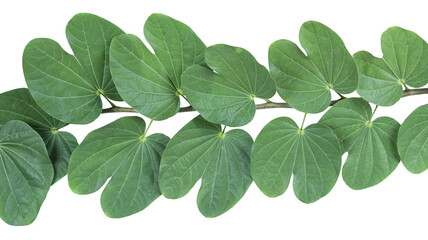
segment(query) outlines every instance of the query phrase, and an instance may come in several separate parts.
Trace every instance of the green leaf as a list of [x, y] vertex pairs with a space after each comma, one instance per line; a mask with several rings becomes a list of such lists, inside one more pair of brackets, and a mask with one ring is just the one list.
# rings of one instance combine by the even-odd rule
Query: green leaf
[[405, 120], [399, 130], [398, 135], [398, 150], [401, 157], [401, 160], [406, 169], [413, 173], [420, 173], [424, 171], [428, 168], [428, 144], [427, 146], [428, 138], [428, 105], [424, 105], [419, 107], [410, 114]]
[[7, 223], [11, 225], [28, 225], [34, 221], [46, 196], [51, 184], [53, 178], [54, 172], [43, 141], [39, 135], [27, 124], [18, 120], [13, 120], [4, 124], [0, 130], [0, 217]]
[[111, 69], [115, 84], [118, 90], [125, 101], [136, 110], [143, 115], [155, 120], [163, 120], [172, 116], [178, 112], [180, 105], [179, 94], [165, 72], [164, 68], [155, 55], [151, 53], [139, 38], [133, 35], [128, 34], [116, 37], [113, 41], [111, 47]]
[[111, 123], [88, 134], [87, 136], [72, 154], [69, 167], [69, 185], [72, 191], [78, 194], [87, 194], [95, 192], [103, 186], [107, 179], [111, 177], [101, 196], [101, 203], [103, 210], [107, 216], [114, 218], [124, 217], [138, 212], [144, 209], [161, 195], [159, 190], [158, 183], [159, 162], [162, 153], [169, 140], [169, 138], [162, 134], [155, 134], [145, 137], [146, 132], [144, 120], [138, 117], [123, 117]]
[[270, 45], [269, 52], [269, 63], [271, 74], [276, 82], [279, 95], [294, 108], [300, 111], [310, 113], [318, 113], [324, 110], [329, 106], [331, 99], [331, 89], [339, 93], [344, 94], [352, 93], [357, 88], [358, 80], [358, 75], [355, 62], [338, 35], [328, 27], [320, 23], [313, 21], [309, 21], [302, 24], [299, 35], [300, 43], [307, 53], [307, 57], [295, 43], [287, 40], [279, 40]]
[[60, 121], [50, 116], [38, 106], [31, 96], [28, 90], [23, 88], [13, 90], [0, 94], [0, 127], [11, 120], [20, 120], [25, 122], [30, 125], [33, 129], [37, 131], [44, 141], [46, 145], [50, 159], [54, 167], [54, 172], [55, 172], [52, 185], [67, 174], [68, 163], [72, 152], [78, 145], [77, 141], [73, 135], [67, 132], [59, 131], [58, 130], [66, 126], [66, 123]]
[[220, 125], [211, 123], [199, 116], [191, 121], [178, 132], [171, 140], [167, 146], [163, 155], [160, 168], [159, 183], [161, 191], [165, 197], [175, 199], [186, 195], [199, 179], [202, 178], [202, 182], [197, 201], [199, 210], [205, 217], [215, 217], [224, 213], [234, 206], [243, 196], [252, 182], [250, 175], [249, 164], [251, 148], [253, 141], [250, 135], [244, 131], [239, 129], [230, 130], [226, 133], [222, 132]]
[[184, 92], [190, 104], [206, 119], [212, 122], [234, 127], [244, 125], [248, 123], [253, 119], [256, 110], [254, 100], [255, 97], [263, 99], [270, 99], [275, 93], [275, 83], [266, 68], [259, 64], [253, 56], [247, 51], [241, 48], [221, 44], [208, 47], [205, 54], [206, 64], [216, 72], [200, 66], [194, 66], [185, 71], [182, 76]]
[[190, 27], [183, 23], [163, 14], [155, 13], [150, 15], [144, 26], [144, 35], [147, 40], [155, 52], [157, 57], [162, 64], [166, 73], [174, 86], [178, 90], [182, 89], [181, 79], [181, 75], [184, 70], [193, 65], [204, 65], [204, 53], [206, 46]]
[[426, 42], [414, 32], [398, 27], [391, 27], [382, 34], [381, 41], [381, 46], [383, 54], [383, 58], [378, 58], [365, 51], [357, 52], [354, 57], [358, 67], [359, 76], [359, 82], [357, 91], [362, 97], [368, 101], [381, 106], [390, 106], [396, 103], [402, 97], [403, 91], [403, 83], [412, 87], [421, 87], [428, 83], [428, 46]]
[[109, 67], [109, 45], [113, 37], [123, 33], [118, 27], [104, 19], [92, 14], [82, 13], [74, 16], [69, 22], [66, 29], [67, 39], [75, 55], [70, 55], [54, 40], [42, 38], [34, 39], [27, 44], [23, 56], [23, 67], [25, 78], [31, 94], [39, 106], [53, 117], [65, 122], [79, 124], [90, 123], [100, 115], [102, 108], [102, 104], [100, 96], [102, 94], [114, 100], [120, 100], [111, 78]]
[[372, 122], [372, 111], [370, 106], [367, 102], [360, 98], [349, 98], [336, 103], [333, 107], [326, 112], [319, 122], [331, 128], [340, 140], [342, 147], [342, 152], [348, 152], [348, 157], [343, 167], [342, 174], [344, 180], [347, 185], [353, 189], [364, 189], [375, 185], [381, 182], [393, 172], [397, 166], [400, 160], [397, 149], [397, 137], [400, 124], [392, 118], [386, 117], [380, 117]]
[[181, 80], [181, 75], [184, 70], [193, 65], [204, 65], [203, 53], [206, 47], [194, 32], [186, 25], [170, 17], [160, 14], [152, 14], [147, 20], [144, 27], [144, 34], [147, 40], [154, 50], [156, 55], [152, 54], [150, 51], [138, 37], [129, 34], [116, 37], [113, 41], [111, 47], [111, 69], [115, 84], [124, 100], [137, 111], [145, 116], [155, 120], [164, 120], [174, 115], [179, 111], [180, 105], [180, 100], [179, 96], [183, 94]]
[[251, 154], [251, 174], [255, 182], [262, 192], [270, 197], [275, 197], [284, 193], [288, 186], [293, 172], [293, 183], [294, 193], [300, 201], [307, 203], [311, 203], [316, 201], [327, 194], [332, 189], [336, 182], [340, 171], [341, 163], [340, 145], [338, 140], [331, 129], [321, 124], [313, 124], [301, 131], [294, 121], [287, 117], [280, 117], [269, 122], [262, 130], [255, 140]]

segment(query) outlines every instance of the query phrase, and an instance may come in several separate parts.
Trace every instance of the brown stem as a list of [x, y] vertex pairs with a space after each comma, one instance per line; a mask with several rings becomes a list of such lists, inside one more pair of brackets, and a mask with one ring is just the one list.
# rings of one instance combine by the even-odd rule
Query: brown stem
[[[292, 108], [289, 104], [285, 103], [281, 103], [271, 102], [269, 100], [269, 102], [255, 105], [257, 110], [262, 109], [281, 108]], [[132, 108], [114, 106], [116, 107], [107, 108], [102, 110], [102, 113], [116, 113], [114, 112], [136, 113], [136, 111]], [[422, 88], [418, 89], [408, 89], [403, 91], [403, 95], [402, 97], [412, 96], [413, 95], [417, 95], [428, 94], [428, 88]], [[180, 108], [179, 112], [191, 112], [196, 110], [191, 106], [186, 106], [188, 107], [184, 107]], [[335, 100], [331, 101], [330, 106], [331, 106], [346, 98], [342, 98]]]

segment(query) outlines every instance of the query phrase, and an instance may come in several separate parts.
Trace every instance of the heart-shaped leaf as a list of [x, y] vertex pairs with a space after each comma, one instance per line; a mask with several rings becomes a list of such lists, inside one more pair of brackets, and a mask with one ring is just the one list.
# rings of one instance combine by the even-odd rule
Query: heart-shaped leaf
[[275, 94], [275, 83], [266, 68], [259, 64], [253, 56], [247, 51], [241, 48], [221, 44], [208, 47], [205, 54], [206, 64], [216, 72], [200, 66], [194, 66], [185, 71], [182, 76], [184, 93], [189, 102], [203, 117], [209, 121], [230, 126], [241, 126], [247, 124], [253, 119], [256, 110], [254, 98], [269, 99]]
[[360, 98], [349, 98], [336, 103], [333, 107], [326, 112], [319, 122], [330, 127], [341, 141], [343, 153], [348, 151], [348, 157], [343, 167], [342, 174], [344, 180], [347, 185], [353, 189], [364, 189], [375, 185], [381, 182], [393, 172], [397, 166], [400, 160], [397, 149], [397, 137], [400, 124], [392, 118], [386, 117], [380, 117], [372, 122], [372, 111], [370, 106], [367, 102]]
[[107, 179], [111, 177], [101, 196], [101, 203], [103, 210], [107, 216], [114, 218], [129, 216], [142, 210], [161, 195], [159, 190], [158, 183], [159, 162], [162, 153], [169, 140], [165, 135], [157, 133], [146, 137], [146, 130], [144, 120], [138, 117], [123, 117], [111, 123], [88, 134], [87, 136], [72, 154], [69, 167], [69, 185], [72, 191], [78, 194], [89, 194], [94, 192], [103, 186]]
[[403, 123], [399, 130], [398, 135], [398, 150], [403, 164], [410, 172], [415, 173], [420, 173], [424, 171], [428, 168], [428, 105], [424, 105], [419, 107], [410, 114]]
[[303, 130], [299, 129], [295, 122], [291, 119], [287, 117], [280, 117], [269, 122], [262, 130], [255, 140], [251, 154], [251, 174], [255, 182], [262, 192], [270, 197], [275, 197], [284, 193], [288, 186], [293, 172], [293, 183], [294, 193], [300, 201], [307, 203], [311, 203], [316, 201], [327, 194], [332, 189], [336, 182], [340, 171], [341, 163], [340, 145], [338, 140], [331, 129], [321, 124], [312, 124]]
[[269, 52], [269, 63], [271, 74], [276, 82], [279, 95], [294, 108], [300, 111], [310, 113], [318, 113], [326, 109], [329, 105], [331, 101], [331, 89], [341, 94], [347, 94], [352, 92], [357, 88], [358, 80], [358, 75], [355, 62], [338, 35], [328, 27], [318, 22], [313, 21], [309, 21], [302, 24], [299, 35], [300, 43], [307, 53], [307, 57], [295, 43], [287, 40], [279, 40], [270, 45]]
[[224, 213], [235, 205], [243, 196], [252, 182], [250, 175], [249, 162], [251, 148], [253, 141], [250, 135], [244, 131], [239, 129], [230, 130], [226, 133], [221, 130], [220, 125], [211, 123], [199, 116], [191, 121], [178, 132], [171, 140], [167, 146], [163, 155], [160, 168], [159, 183], [161, 191], [165, 197], [175, 199], [186, 195], [199, 179], [202, 178], [202, 182], [197, 201], [199, 210], [205, 217], [215, 217]]
[[109, 50], [111, 39], [115, 36], [124, 33], [118, 27], [104, 19], [95, 15], [82, 13], [74, 16], [69, 22], [66, 29], [67, 39], [75, 55], [70, 55], [54, 40], [42, 38], [34, 39], [27, 44], [23, 56], [23, 70], [30, 92], [34, 99], [41, 108], [55, 118], [68, 123], [84, 124], [94, 121], [100, 114], [102, 109], [101, 94], [114, 100], [120, 100], [111, 78], [109, 66]]
[[20, 120], [25, 122], [30, 125], [33, 129], [37, 131], [44, 141], [50, 158], [54, 168], [54, 176], [52, 185], [67, 174], [68, 165], [71, 153], [78, 145], [77, 141], [73, 135], [67, 132], [59, 131], [58, 130], [66, 126], [66, 124], [50, 116], [38, 106], [31, 96], [27, 89], [16, 89], [0, 94], [0, 127], [11, 120]]
[[37, 215], [50, 187], [54, 173], [52, 165], [50, 161], [43, 141], [37, 132], [32, 129], [28, 124], [18, 120], [13, 120], [4, 124], [0, 130], [0, 217], [7, 223], [13, 225], [27, 225], [33, 222]]
[[144, 32], [147, 40], [155, 51], [156, 55], [152, 54], [150, 51], [138, 37], [129, 34], [116, 37], [113, 41], [111, 47], [111, 69], [115, 84], [120, 94], [126, 102], [141, 114], [155, 120], [164, 120], [174, 115], [178, 112], [180, 105], [180, 100], [179, 96], [182, 94], [181, 73], [190, 66], [197, 64], [203, 64], [203, 53], [206, 47], [198, 37], [187, 25], [167, 16], [160, 14], [152, 14], [145, 23]]
[[365, 100], [381, 106], [390, 106], [396, 103], [403, 95], [403, 83], [412, 87], [421, 87], [428, 83], [428, 45], [423, 39], [414, 32], [398, 27], [391, 27], [382, 34], [381, 41], [381, 46], [383, 54], [383, 58], [378, 58], [365, 51], [357, 52], [354, 57], [358, 67], [359, 77], [359, 82], [357, 91]]

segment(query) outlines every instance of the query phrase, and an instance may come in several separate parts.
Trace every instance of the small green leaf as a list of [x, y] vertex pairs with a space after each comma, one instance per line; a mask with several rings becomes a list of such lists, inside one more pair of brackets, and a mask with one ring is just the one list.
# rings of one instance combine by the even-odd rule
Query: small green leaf
[[359, 82], [357, 91], [362, 97], [368, 101], [381, 106], [390, 106], [396, 103], [402, 97], [403, 91], [403, 83], [412, 87], [421, 87], [428, 83], [428, 45], [423, 39], [414, 32], [398, 27], [391, 27], [382, 34], [381, 43], [383, 58], [377, 58], [367, 52], [363, 51], [356, 53], [354, 57], [358, 67], [359, 76]]
[[104, 19], [92, 14], [82, 13], [74, 16], [69, 22], [66, 29], [67, 38], [75, 56], [70, 55], [54, 40], [42, 38], [34, 39], [27, 44], [23, 56], [23, 67], [25, 78], [31, 94], [39, 106], [53, 117], [65, 122], [79, 124], [90, 123], [100, 115], [102, 108], [100, 93], [114, 100], [120, 100], [111, 79], [108, 56], [111, 39], [115, 36], [124, 33], [118, 27]]
[[159, 183], [161, 191], [165, 197], [175, 199], [186, 195], [199, 179], [202, 178], [202, 182], [197, 201], [200, 212], [207, 217], [215, 217], [224, 213], [235, 205], [243, 196], [252, 182], [250, 175], [249, 164], [249, 157], [253, 141], [250, 135], [243, 130], [237, 129], [224, 133], [218, 124], [213, 124], [198, 116], [181, 129], [171, 140], [167, 146], [163, 155], [160, 168]]
[[103, 210], [107, 216], [114, 218], [124, 217], [138, 212], [144, 209], [161, 195], [159, 190], [158, 183], [159, 162], [162, 153], [169, 140], [169, 138], [162, 134], [155, 134], [145, 137], [146, 128], [144, 120], [138, 117], [123, 117], [111, 123], [88, 134], [87, 136], [72, 154], [69, 167], [69, 185], [72, 191], [78, 194], [89, 194], [94, 192], [101, 188], [110, 176], [111, 178], [101, 196], [101, 203]]
[[39, 135], [30, 126], [23, 122], [18, 120], [13, 120], [4, 124], [0, 130], [0, 217], [7, 223], [11, 225], [28, 225], [34, 221], [46, 196], [51, 184], [54, 173], [52, 165], [50, 161], [43, 141]]
[[256, 110], [254, 100], [255, 97], [263, 99], [270, 99], [275, 93], [275, 83], [266, 68], [259, 64], [253, 56], [247, 51], [241, 48], [220, 44], [208, 47], [205, 53], [206, 64], [216, 72], [200, 66], [194, 66], [185, 71], [182, 76], [184, 92], [189, 102], [203, 117], [209, 121], [230, 126], [241, 126], [247, 124], [253, 119]]
[[279, 95], [294, 108], [300, 111], [310, 113], [318, 113], [324, 110], [329, 106], [331, 99], [331, 89], [342, 94], [347, 94], [352, 92], [357, 88], [358, 80], [358, 75], [355, 62], [338, 35], [328, 27], [318, 22], [313, 21], [309, 21], [302, 24], [299, 35], [300, 43], [307, 53], [307, 57], [294, 42], [286, 40], [279, 40], [270, 45], [269, 52], [269, 63], [271, 74], [276, 82]]
[[255, 182], [262, 192], [270, 197], [275, 197], [284, 193], [288, 187], [292, 173], [294, 174], [293, 183], [294, 192], [298, 199], [306, 203], [311, 203], [316, 201], [327, 194], [332, 189], [336, 182], [340, 171], [341, 163], [340, 145], [338, 140], [331, 129], [321, 124], [313, 124], [301, 131], [294, 121], [287, 117], [280, 117], [269, 122], [262, 130], [255, 140], [251, 155], [251, 174]]
[[0, 94], [0, 127], [10, 120], [20, 120], [25, 122], [30, 125], [33, 129], [37, 131], [44, 141], [46, 145], [50, 159], [54, 167], [54, 172], [55, 172], [52, 184], [55, 183], [67, 174], [68, 165], [71, 153], [78, 145], [77, 141], [73, 135], [67, 132], [59, 131], [58, 130], [66, 126], [66, 123], [60, 121], [50, 116], [38, 106], [31, 96], [28, 89], [22, 89], [13, 90]]
[[204, 53], [206, 46], [190, 27], [183, 23], [163, 14], [155, 13], [150, 15], [144, 26], [144, 35], [147, 40], [155, 52], [157, 57], [162, 64], [166, 73], [176, 89], [182, 89], [181, 79], [181, 75], [184, 70], [193, 65], [204, 65]]
[[155, 120], [163, 120], [172, 116], [178, 112], [180, 105], [180, 100], [177, 91], [165, 72], [164, 68], [155, 55], [151, 53], [138, 37], [129, 34], [116, 37], [113, 41], [111, 47], [111, 69], [115, 84], [118, 90], [125, 101], [136, 110], [143, 115]]
[[398, 150], [403, 164], [410, 172], [415, 173], [420, 173], [424, 171], [428, 168], [428, 105], [424, 105], [419, 107], [410, 114], [403, 123], [399, 130], [398, 135]]
[[380, 117], [372, 122], [372, 111], [370, 106], [367, 102], [360, 98], [349, 98], [336, 103], [333, 107], [326, 112], [319, 122], [331, 128], [340, 140], [342, 147], [342, 152], [348, 152], [348, 156], [343, 168], [342, 175], [346, 184], [353, 189], [364, 189], [375, 185], [381, 182], [393, 172], [397, 166], [400, 160], [397, 149], [397, 137], [400, 124], [392, 118], [386, 117]]

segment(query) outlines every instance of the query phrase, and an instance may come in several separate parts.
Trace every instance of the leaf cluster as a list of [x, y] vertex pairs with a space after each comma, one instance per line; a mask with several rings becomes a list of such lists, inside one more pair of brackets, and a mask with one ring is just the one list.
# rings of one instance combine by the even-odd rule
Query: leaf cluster
[[[23, 55], [23, 69], [28, 89], [16, 89], [0, 94], [0, 217], [10, 225], [27, 225], [34, 221], [51, 185], [67, 175], [70, 188], [75, 194], [90, 194], [105, 186], [101, 195], [101, 206], [107, 217], [120, 218], [142, 211], [160, 196], [172, 199], [184, 197], [201, 178], [197, 202], [198, 210], [206, 217], [217, 217], [232, 208], [243, 197], [253, 181], [264, 194], [275, 198], [285, 192], [291, 180], [296, 198], [305, 203], [312, 203], [327, 195], [334, 186], [340, 174], [351, 189], [364, 189], [380, 183], [394, 171], [400, 162], [412, 173], [420, 173], [428, 169], [428, 104], [417, 108], [401, 125], [391, 117], [374, 117], [377, 107], [392, 106], [404, 96], [428, 93], [427, 89], [420, 88], [428, 83], [428, 44], [414, 32], [398, 27], [391, 27], [381, 35], [382, 58], [365, 51], [350, 54], [339, 35], [325, 25], [315, 21], [304, 22], [299, 33], [300, 46], [286, 39], [275, 41], [269, 48], [269, 69], [260, 64], [250, 52], [240, 47], [218, 44], [207, 47], [191, 28], [179, 21], [162, 14], [153, 14], [146, 20], [143, 33], [148, 46], [138, 36], [126, 33], [112, 23], [96, 15], [81, 13], [74, 16], [66, 26], [66, 36], [73, 53], [68, 53], [55, 40], [44, 38], [34, 39], [26, 45]], [[255, 140], [241, 127], [252, 121], [258, 108], [291, 107], [307, 115], [325, 112], [319, 122], [306, 127], [285, 116], [273, 120], [266, 124]], [[123, 117], [89, 133], [79, 145], [73, 134], [60, 130], [70, 124], [90, 124], [104, 112], [137, 112], [151, 121], [149, 125], [139, 116]], [[150, 125], [172, 117], [181, 111], [194, 111], [200, 113], [171, 138], [159, 133], [149, 133]], [[277, 93], [284, 102], [276, 103], [270, 100]], [[132, 108], [115, 106], [119, 102], [124, 102]], [[112, 106], [103, 109], [102, 98]], [[256, 105], [256, 98], [267, 102]], [[360, 97], [344, 96], [356, 92]], [[342, 167], [342, 157], [346, 152], [347, 157]]]

